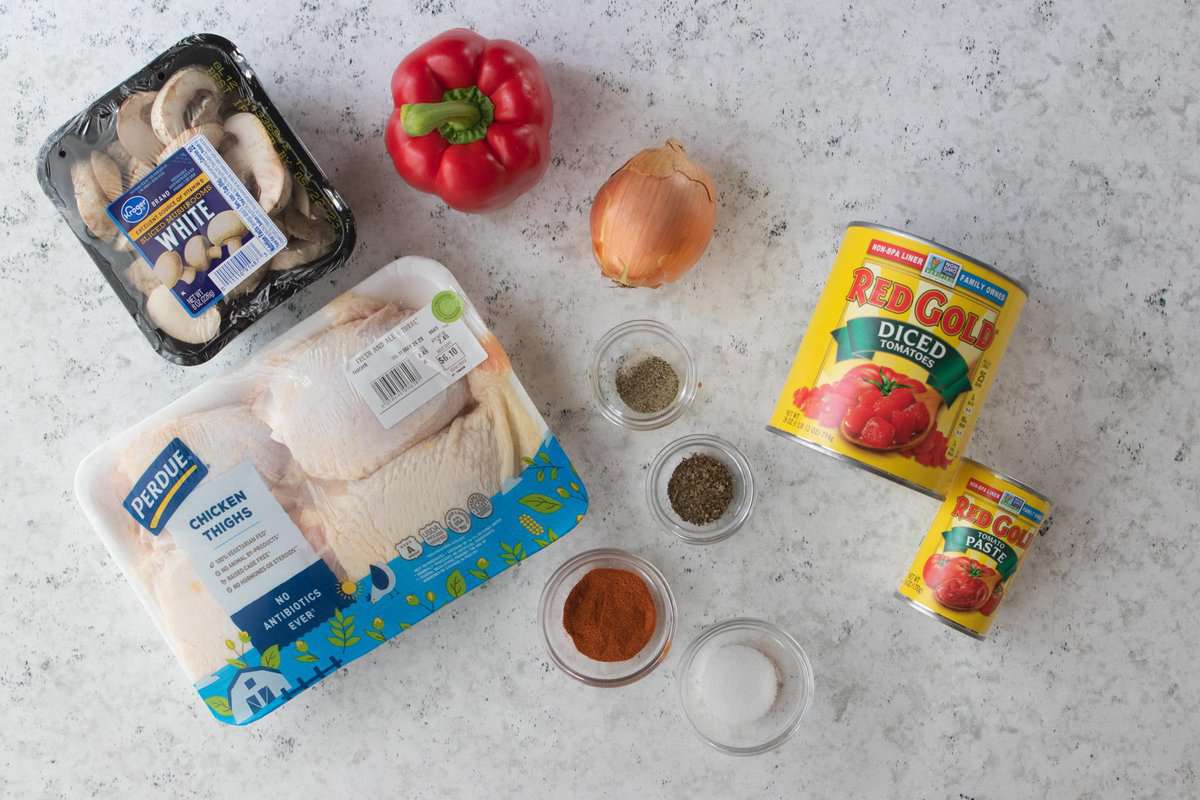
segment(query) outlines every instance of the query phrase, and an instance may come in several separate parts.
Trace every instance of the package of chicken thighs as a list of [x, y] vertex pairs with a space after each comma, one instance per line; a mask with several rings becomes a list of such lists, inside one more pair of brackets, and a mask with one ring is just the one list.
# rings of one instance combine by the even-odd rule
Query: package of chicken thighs
[[144, 604], [207, 707], [223, 723], [241, 725], [256, 721], [305, 689], [565, 535], [584, 517], [589, 501], [582, 481], [513, 373], [509, 359], [448, 270], [430, 258], [406, 257], [391, 263], [283, 335], [243, 366], [192, 391], [95, 450], [80, 465], [74, 485], [80, 505]]

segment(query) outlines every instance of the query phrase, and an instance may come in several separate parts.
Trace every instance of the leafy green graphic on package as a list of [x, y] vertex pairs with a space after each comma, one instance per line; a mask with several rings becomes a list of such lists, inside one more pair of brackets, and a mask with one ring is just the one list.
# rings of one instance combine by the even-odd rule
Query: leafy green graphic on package
[[458, 598], [467, 592], [467, 585], [466, 580], [461, 571], [455, 570], [446, 578], [446, 588], [447, 592], [451, 598]]
[[476, 562], [475, 568], [468, 570], [469, 574], [481, 581], [486, 581], [489, 579], [489, 575], [487, 571], [489, 564], [488, 559], [480, 557]]
[[248, 632], [244, 631], [238, 631], [238, 645], [229, 639], [225, 640], [225, 647], [235, 655], [231, 657], [226, 658], [227, 663], [239, 669], [243, 669], [247, 667], [247, 663], [242, 659], [245, 653], [250, 639]]
[[430, 590], [425, 593], [424, 599], [414, 594], [410, 594], [405, 597], [406, 601], [409, 606], [426, 608], [431, 614], [436, 608], [436, 593]]
[[227, 698], [220, 696], [204, 697], [205, 704], [216, 714], [223, 717], [232, 717], [232, 710]]
[[[534, 478], [538, 483], [549, 484], [557, 498], [541, 492], [534, 492], [519, 498], [517, 502], [540, 514], [552, 514], [562, 509], [566, 499], [587, 503], [587, 497], [572, 466], [567, 467], [554, 463], [549, 455], [545, 451], [537, 453], [536, 458], [524, 457], [522, 461], [526, 464], [525, 473], [532, 473]], [[560, 475], [564, 470], [568, 471], [572, 479], [556, 486], [551, 485], [558, 482]]]
[[314, 663], [319, 660], [316, 656], [309, 652], [309, 645], [303, 639], [299, 639], [293, 645], [299, 653], [294, 656], [295, 660], [302, 663]]
[[[225, 640], [225, 647], [236, 655], [226, 659], [229, 664], [239, 669], [245, 669], [249, 666], [245, 659], [251, 636], [245, 631], [238, 631], [238, 645], [229, 639]], [[281, 661], [279, 645], [271, 645], [259, 654], [259, 666], [272, 669], [278, 669]], [[223, 696], [204, 697], [205, 704], [216, 714], [223, 717], [232, 717], [233, 713], [228, 699]]]
[[499, 544], [501, 551], [501, 557], [508, 565], [513, 566], [524, 560], [527, 556], [523, 543], [517, 542], [514, 546], [502, 541]]
[[331, 635], [326, 638], [333, 646], [342, 648], [343, 656], [346, 649], [353, 646], [362, 639], [355, 635], [354, 616], [343, 615], [341, 609], [335, 609], [334, 617], [329, 622]]
[[370, 630], [365, 631], [366, 636], [376, 641], [381, 642], [385, 641], [386, 637], [382, 632], [385, 626], [383, 619], [379, 617], [375, 617], [372, 621]]
[[544, 548], [548, 546], [559, 539], [558, 535], [551, 529], [547, 529], [545, 537], [534, 536], [533, 538], [540, 548]]

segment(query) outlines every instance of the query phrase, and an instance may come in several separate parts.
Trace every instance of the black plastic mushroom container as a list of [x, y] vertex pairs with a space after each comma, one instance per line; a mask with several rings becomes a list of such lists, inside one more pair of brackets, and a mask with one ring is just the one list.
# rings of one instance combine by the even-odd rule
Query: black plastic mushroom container
[[[351, 210], [269, 98], [244, 57], [230, 41], [211, 33], [186, 37], [56, 130], [41, 148], [38, 166], [40, 183], [155, 350], [166, 359], [185, 366], [208, 361], [243, 330], [300, 289], [345, 263], [354, 248], [356, 236]], [[156, 297], [156, 308], [148, 310], [147, 298], [163, 285], [170, 287], [178, 278], [147, 265], [102, 211], [104, 202], [135, 184], [176, 142], [153, 138], [165, 126], [151, 126], [152, 110], [160, 123], [171, 110], [189, 117], [183, 124], [191, 131], [207, 122], [222, 123], [239, 112], [249, 112], [262, 124], [250, 126], [266, 135], [290, 179], [287, 190], [255, 184], [248, 187], [288, 237], [288, 248], [218, 303], [219, 324], [197, 328], [181, 309], [166, 306]], [[201, 89], [218, 89], [190, 97], [184, 80], [176, 76], [184, 70]], [[174, 103], [152, 104], [159, 92]]]

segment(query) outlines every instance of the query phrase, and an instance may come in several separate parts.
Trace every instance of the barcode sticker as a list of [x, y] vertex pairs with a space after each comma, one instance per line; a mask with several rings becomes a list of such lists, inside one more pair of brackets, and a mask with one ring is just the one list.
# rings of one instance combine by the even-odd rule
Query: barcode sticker
[[378, 378], [371, 382], [371, 386], [376, 392], [382, 402], [387, 403], [406, 393], [413, 387], [420, 383], [420, 375], [416, 366], [410, 360], [405, 360], [386, 372]]
[[390, 428], [461, 378], [487, 358], [486, 352], [462, 319], [463, 305], [458, 293], [448, 290], [439, 293], [429, 305], [409, 317], [349, 360], [345, 367], [348, 380], [385, 428]]
[[234, 252], [223, 262], [215, 268], [210, 270], [209, 277], [217, 288], [224, 294], [234, 287], [262, 265], [268, 259], [273, 255], [269, 248], [263, 245], [260, 240], [253, 239]]

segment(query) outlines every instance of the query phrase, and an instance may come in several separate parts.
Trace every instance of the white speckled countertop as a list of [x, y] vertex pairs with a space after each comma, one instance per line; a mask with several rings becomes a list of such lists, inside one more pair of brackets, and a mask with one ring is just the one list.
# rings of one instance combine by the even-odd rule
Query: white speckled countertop
[[[0, 570], [0, 792], [3, 797], [464, 797], [1178, 798], [1200, 796], [1200, 640], [1189, 616], [1200, 590], [1200, 572], [1192, 564], [1199, 482], [1196, 242], [1200, 240], [1200, 8], [1187, 0], [1131, 4], [1056, 0], [1002, 4], [811, 3], [793, 12], [771, 2], [475, 2], [228, 4], [158, 0], [147, 2], [6, 3], [0, 7], [0, 214], [2, 437], [4, 544]], [[438, 257], [455, 272], [512, 354], [517, 370], [591, 487], [593, 512], [573, 535], [247, 730], [213, 723], [74, 502], [70, 486], [77, 462], [99, 442], [233, 364], [392, 257], [409, 252]], [[33, 163], [42, 140], [63, 121], [183, 34], [217, 31], [238, 43], [281, 109], [346, 196], [357, 218], [360, 244], [348, 267], [296, 296], [204, 368], [173, 368], [153, 353], [37, 185]], [[939, 239], [1028, 279], [1032, 294], [969, 453], [1045, 490], [1057, 503], [1054, 531], [1039, 543], [987, 643], [976, 643], [905, 608], [891, 594], [936, 506], [934, 501], [768, 435], [763, 428], [847, 220], [873, 219]], [[467, 217], [407, 188], [394, 174], [382, 144], [391, 69], [414, 44], [457, 24], [522, 42], [542, 61], [555, 94], [554, 163], [542, 183], [517, 205], [491, 216]], [[534, 612], [548, 574], [573, 553], [610, 544], [650, 557], [670, 578], [682, 609], [675, 653], [646, 680], [622, 690], [591, 690], [558, 673], [544, 654]], [[808, 648], [818, 680], [815, 702], [800, 734], [778, 752], [740, 761], [708, 750], [681, 716], [674, 673], [683, 646], [707, 624], [735, 615], [760, 615], [784, 625]], [[626, 156], [672, 134], [711, 172], [720, 192], [717, 233], [705, 260], [684, 282], [657, 292], [616, 290], [600, 281], [590, 253], [586, 216], [593, 191]], [[760, 481], [761, 501], [749, 527], [722, 545], [693, 549], [656, 530], [643, 500], [644, 470], [662, 444], [688, 432], [715, 432], [745, 449]], [[619, 431], [596, 414], [583, 364], [596, 338], [614, 323], [643, 315], [675, 325], [697, 353], [704, 388], [691, 412], [653, 434]]]

